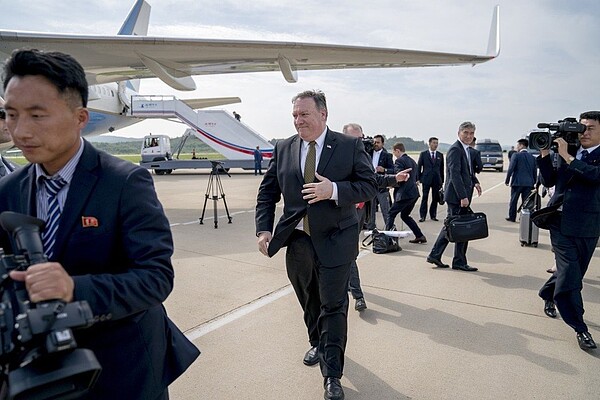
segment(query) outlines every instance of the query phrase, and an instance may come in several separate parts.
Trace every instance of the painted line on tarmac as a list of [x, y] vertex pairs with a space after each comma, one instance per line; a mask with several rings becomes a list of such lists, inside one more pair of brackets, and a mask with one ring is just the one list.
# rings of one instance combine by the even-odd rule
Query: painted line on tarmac
[[[170, 227], [179, 226], [191, 225], [195, 224], [199, 224], [199, 220], [195, 220], [197, 221], [193, 221], [178, 223], [174, 223], [170, 224]], [[249, 210], [247, 211], [240, 211], [228, 214], [231, 216], [231, 217], [245, 213], [252, 212], [254, 212], [254, 210]], [[227, 215], [221, 215], [217, 217], [219, 218], [217, 219], [227, 218]], [[215, 218], [213, 217], [206, 217], [202, 220], [212, 220]]]
[[501, 182], [492, 187], [482, 192], [482, 196], [483, 195], [505, 184], [503, 183], [505, 182]]
[[[199, 338], [228, 324], [237, 320], [273, 302], [294, 292], [291, 285], [289, 284], [268, 294], [258, 298], [244, 305], [216, 317], [190, 330], [186, 331], [185, 336], [191, 341]], [[367, 250], [362, 250], [356, 258], [359, 259], [372, 252]]]
[[293, 292], [293, 288], [289, 284], [240, 307], [212, 319], [191, 330], [186, 332], [186, 337], [192, 341], [241, 318], [242, 317], [267, 305], [282, 297], [286, 296]]

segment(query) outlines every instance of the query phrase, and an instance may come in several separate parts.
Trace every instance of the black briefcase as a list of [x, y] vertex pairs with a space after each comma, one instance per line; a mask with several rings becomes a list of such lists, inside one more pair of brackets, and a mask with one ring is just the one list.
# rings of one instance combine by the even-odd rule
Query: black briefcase
[[487, 218], [485, 214], [481, 212], [474, 213], [468, 206], [463, 213], [450, 216], [445, 219], [444, 224], [446, 228], [447, 237], [450, 242], [465, 242], [485, 238], [489, 236], [488, 229]]

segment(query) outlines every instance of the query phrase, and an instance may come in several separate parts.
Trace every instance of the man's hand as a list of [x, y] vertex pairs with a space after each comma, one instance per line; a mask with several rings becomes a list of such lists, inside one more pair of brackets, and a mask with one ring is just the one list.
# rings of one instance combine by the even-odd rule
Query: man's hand
[[408, 181], [408, 180], [410, 177], [410, 171], [412, 171], [412, 168], [408, 168], [397, 173], [396, 176], [396, 181], [399, 182], [403, 182]]
[[258, 236], [258, 246], [259, 250], [263, 255], [268, 256], [268, 247], [270, 242], [272, 238], [272, 234], [269, 232], [261, 232]]
[[553, 141], [558, 144], [558, 151], [559, 155], [563, 158], [563, 160], [567, 161], [571, 155], [568, 152], [568, 143], [562, 138], [558, 138]]
[[312, 204], [322, 200], [329, 200], [333, 193], [333, 186], [332, 182], [328, 179], [315, 172], [315, 177], [320, 181], [315, 183], [308, 183], [303, 185], [302, 193], [304, 194], [303, 199], [308, 201], [309, 204]]
[[464, 198], [460, 200], [460, 207], [467, 207], [469, 206], [469, 202], [468, 198]]
[[380, 166], [377, 166], [376, 169], [375, 169], [377, 173], [384, 173], [385, 171], [384, 167]]
[[54, 262], [49, 262], [32, 265], [25, 271], [11, 271], [10, 276], [13, 280], [24, 282], [29, 296], [30, 300], [35, 303], [48, 300], [62, 300], [69, 303], [73, 300], [74, 282], [73, 280], [64, 269], [61, 264]]
[[480, 195], [481, 197], [482, 191], [481, 187], [479, 183], [476, 183], [475, 186], [475, 188], [479, 197]]

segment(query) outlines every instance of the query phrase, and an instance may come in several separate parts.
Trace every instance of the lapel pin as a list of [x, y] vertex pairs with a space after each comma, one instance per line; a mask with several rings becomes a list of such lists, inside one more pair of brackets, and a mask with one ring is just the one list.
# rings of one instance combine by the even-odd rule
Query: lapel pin
[[99, 226], [97, 218], [93, 217], [90, 217], [82, 216], [82, 225], [84, 228], [91, 227], [97, 227]]

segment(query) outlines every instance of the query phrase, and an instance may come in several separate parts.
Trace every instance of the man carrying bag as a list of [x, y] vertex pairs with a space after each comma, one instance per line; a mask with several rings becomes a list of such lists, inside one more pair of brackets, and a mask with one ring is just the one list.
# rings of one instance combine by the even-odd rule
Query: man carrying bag
[[[462, 209], [470, 206], [474, 188], [481, 196], [481, 188], [473, 170], [469, 146], [473, 140], [476, 127], [472, 122], [463, 122], [458, 128], [458, 139], [450, 148], [446, 156], [446, 171], [445, 194], [448, 211], [448, 219], [463, 213]], [[427, 262], [435, 265], [439, 268], [447, 268], [450, 266], [443, 263], [441, 257], [449, 242], [448, 229], [445, 224], [427, 258]], [[468, 246], [468, 241], [456, 241], [452, 268], [469, 272], [477, 271], [477, 268], [467, 265], [466, 251]]]

